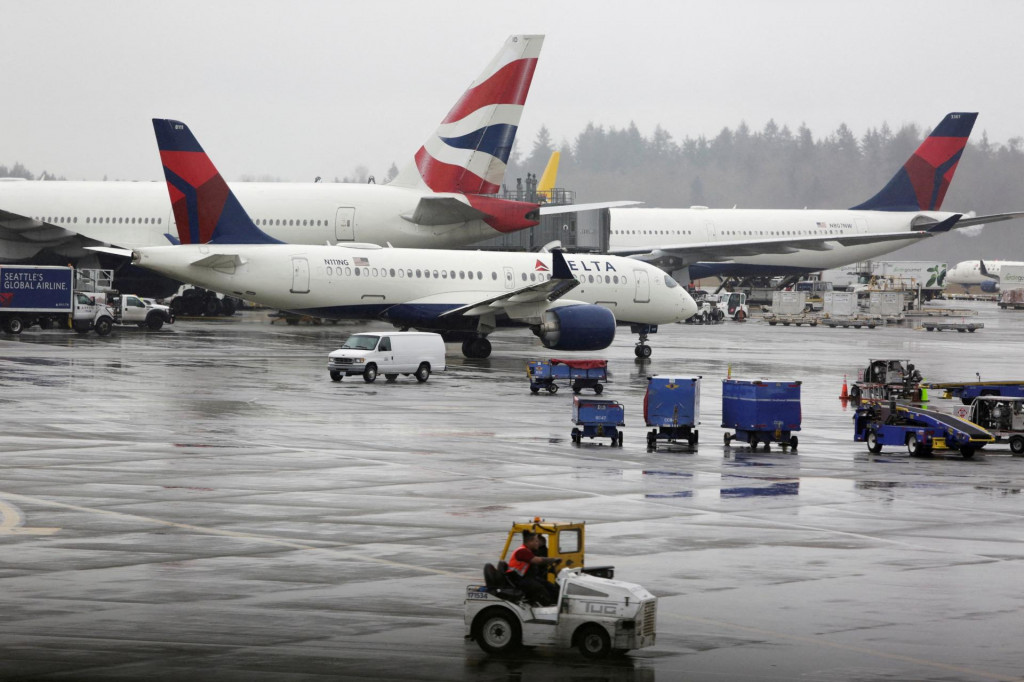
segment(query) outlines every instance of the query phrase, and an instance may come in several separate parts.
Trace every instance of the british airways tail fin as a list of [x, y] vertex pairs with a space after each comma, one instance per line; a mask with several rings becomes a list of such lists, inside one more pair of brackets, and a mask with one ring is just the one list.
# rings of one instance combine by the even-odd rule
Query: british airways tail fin
[[907, 211], [929, 210], [936, 211], [941, 210], [941, 205], [978, 114], [961, 112], [948, 114], [883, 189], [867, 201], [851, 208], [857, 210]]
[[390, 184], [396, 186], [466, 194], [493, 194], [499, 190], [544, 39], [543, 35], [514, 35], [508, 38], [501, 50], [458, 101], [441, 123], [437, 130], [417, 152], [412, 162], [407, 165]]
[[252, 221], [187, 126], [181, 122], [164, 119], [153, 119], [153, 123], [178, 233], [180, 244], [203, 244], [208, 243], [237, 244], [282, 243], [260, 230]]

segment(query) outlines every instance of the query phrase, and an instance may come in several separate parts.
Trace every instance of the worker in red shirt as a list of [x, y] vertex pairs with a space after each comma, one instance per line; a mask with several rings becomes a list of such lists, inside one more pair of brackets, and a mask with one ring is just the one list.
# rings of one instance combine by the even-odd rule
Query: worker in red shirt
[[546, 571], [548, 567], [556, 565], [561, 562], [561, 558], [551, 558], [538, 555], [542, 545], [543, 536], [528, 530], [523, 530], [523, 544], [513, 552], [509, 559], [507, 575], [510, 581], [523, 591], [528, 601], [543, 606], [557, 604], [558, 588], [546, 579]]

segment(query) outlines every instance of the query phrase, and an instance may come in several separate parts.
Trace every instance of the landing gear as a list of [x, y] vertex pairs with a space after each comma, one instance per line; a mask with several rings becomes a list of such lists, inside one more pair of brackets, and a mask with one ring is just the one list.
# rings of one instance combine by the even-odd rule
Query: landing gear
[[647, 343], [648, 335], [657, 332], [657, 325], [631, 325], [631, 332], [638, 334], [639, 338], [634, 350], [635, 356], [640, 359], [649, 359], [652, 353], [651, 347]]
[[486, 337], [475, 337], [477, 338], [467, 339], [462, 343], [462, 351], [465, 357], [469, 358], [480, 359], [487, 358], [491, 353], [491, 344]]

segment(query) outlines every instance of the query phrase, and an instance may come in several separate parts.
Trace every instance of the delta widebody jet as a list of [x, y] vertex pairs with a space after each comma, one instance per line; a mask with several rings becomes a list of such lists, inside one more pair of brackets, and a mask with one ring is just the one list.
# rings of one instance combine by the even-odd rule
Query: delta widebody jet
[[651, 356], [645, 338], [661, 324], [683, 321], [696, 313], [696, 304], [681, 285], [656, 267], [636, 260], [603, 255], [577, 255], [392, 248], [283, 244], [257, 228], [185, 125], [157, 119], [154, 124], [181, 246], [137, 247], [130, 251], [99, 247], [105, 251], [131, 256], [133, 263], [169, 277], [274, 308], [331, 319], [381, 319], [400, 327], [442, 332], [450, 340], [462, 340], [464, 355], [480, 358], [490, 355], [489, 333], [501, 326], [529, 326], [548, 349], [559, 350], [601, 350], [612, 343], [617, 324], [627, 324], [641, 337], [635, 351], [638, 357]]
[[[385, 185], [336, 183], [236, 183], [231, 186], [264, 233], [282, 242], [313, 244], [360, 242], [419, 248], [453, 248], [536, 225], [540, 214], [577, 211], [580, 206], [540, 207], [537, 203], [505, 200], [486, 195], [498, 193], [542, 45], [543, 35], [513, 35], [394, 180]], [[82, 245], [99, 243], [131, 248], [173, 244], [179, 241], [168, 211], [166, 190], [161, 182], [50, 182], [0, 181], [0, 256], [5, 260], [25, 260], [47, 245], [69, 258], [84, 255]], [[72, 232], [92, 241], [74, 241]]]
[[671, 271], [681, 270], [691, 280], [712, 276], [737, 277], [799, 275], [870, 259], [953, 229], [1024, 216], [1022, 212], [974, 217], [939, 210], [978, 114], [974, 113], [949, 113], [883, 189], [866, 202], [847, 210], [808, 210], [710, 209], [702, 206], [684, 209], [610, 208], [609, 254], [627, 255], [658, 264]]

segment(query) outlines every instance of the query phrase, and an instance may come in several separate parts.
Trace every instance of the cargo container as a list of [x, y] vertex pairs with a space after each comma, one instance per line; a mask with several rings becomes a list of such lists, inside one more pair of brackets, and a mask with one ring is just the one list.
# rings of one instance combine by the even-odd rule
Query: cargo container
[[725, 433], [724, 438], [725, 444], [729, 446], [733, 439], [748, 443], [754, 450], [760, 442], [769, 450], [771, 442], [779, 443], [784, 450], [789, 447], [796, 451], [798, 439], [792, 432], [801, 430], [801, 381], [743, 380], [723, 379], [722, 396], [722, 428], [735, 430], [734, 434]]

